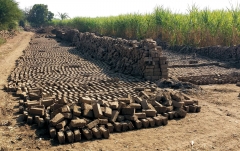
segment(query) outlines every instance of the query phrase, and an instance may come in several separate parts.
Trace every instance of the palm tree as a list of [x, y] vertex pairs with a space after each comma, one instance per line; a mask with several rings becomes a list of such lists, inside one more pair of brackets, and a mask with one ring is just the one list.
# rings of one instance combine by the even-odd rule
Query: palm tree
[[69, 18], [70, 18], [68, 14], [66, 13], [62, 13], [58, 12], [58, 15], [61, 19], [62, 20]]

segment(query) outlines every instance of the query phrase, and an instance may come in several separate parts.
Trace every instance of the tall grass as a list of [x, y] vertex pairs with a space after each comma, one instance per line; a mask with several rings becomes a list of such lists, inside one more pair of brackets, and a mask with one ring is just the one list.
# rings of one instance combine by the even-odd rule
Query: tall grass
[[207, 8], [200, 10], [196, 5], [192, 5], [192, 6], [188, 8], [188, 13], [184, 14], [178, 13], [174, 13], [169, 9], [165, 8], [161, 6], [156, 7], [152, 13], [148, 14], [137, 14], [139, 13], [121, 15], [117, 16], [91, 18], [87, 17], [79, 17], [71, 19], [65, 20], [55, 20], [50, 24], [57, 26], [65, 26], [73, 28], [77, 28], [80, 32], [94, 32], [103, 35], [126, 38], [127, 39], [136, 39], [151, 38], [155, 39], [159, 38], [162, 40], [167, 42], [171, 45], [178, 45], [197, 46], [202, 47], [206, 46], [219, 45], [227, 46], [240, 44], [240, 5], [231, 6], [231, 8], [219, 10], [211, 10]]

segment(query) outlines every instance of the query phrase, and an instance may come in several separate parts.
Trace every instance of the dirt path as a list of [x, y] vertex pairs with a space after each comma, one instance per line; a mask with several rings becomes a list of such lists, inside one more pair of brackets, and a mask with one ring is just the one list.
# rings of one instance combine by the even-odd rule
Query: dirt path
[[[240, 150], [240, 116], [239, 112], [240, 102], [238, 95], [240, 92], [240, 88], [234, 85], [227, 84], [225, 85], [215, 85], [201, 86], [205, 92], [201, 95], [194, 95], [193, 98], [197, 99], [202, 107], [202, 111], [197, 114], [188, 114], [185, 119], [177, 120], [171, 120], [167, 126], [151, 128], [134, 131], [130, 131], [122, 133], [112, 133], [109, 139], [102, 139], [91, 141], [85, 141], [77, 143], [62, 145], [56, 145], [55, 141], [51, 139], [44, 140], [41, 136], [49, 133], [44, 130], [36, 130], [36, 125], [28, 126], [27, 124], [15, 123], [21, 119], [18, 114], [17, 98], [13, 97], [0, 89], [0, 121], [5, 120], [9, 120], [11, 124], [4, 126], [0, 126], [0, 150], [57, 150], [90, 150], [135, 150], [137, 151], [142, 150], [181, 151], [209, 150], [224, 151], [229, 150], [236, 151]], [[0, 47], [0, 82], [1, 86], [6, 83], [7, 79], [13, 68], [16, 59], [20, 56], [27, 45], [33, 33], [22, 32], [22, 33], [13, 39], [9, 40], [6, 44]], [[190, 145], [193, 140], [194, 144]]]

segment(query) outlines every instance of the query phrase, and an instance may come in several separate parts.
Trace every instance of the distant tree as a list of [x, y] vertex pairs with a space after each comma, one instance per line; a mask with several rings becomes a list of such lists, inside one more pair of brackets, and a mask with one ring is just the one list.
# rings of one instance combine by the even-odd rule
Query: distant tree
[[62, 13], [58, 12], [58, 15], [62, 21], [63, 20], [69, 18], [70, 18], [68, 14], [66, 13]]
[[11, 29], [16, 27], [18, 22], [20, 19], [22, 15], [22, 13], [18, 6], [18, 3], [13, 0], [0, 0], [0, 30], [7, 29]]
[[48, 6], [43, 4], [35, 4], [30, 11], [27, 17], [27, 20], [31, 23], [37, 26], [40, 26], [52, 20], [54, 15], [52, 12], [48, 11]]

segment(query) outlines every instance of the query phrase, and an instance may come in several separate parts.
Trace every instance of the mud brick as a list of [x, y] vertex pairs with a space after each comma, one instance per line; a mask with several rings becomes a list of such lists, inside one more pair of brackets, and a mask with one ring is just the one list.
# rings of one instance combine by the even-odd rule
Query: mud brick
[[80, 127], [81, 128], [85, 126], [86, 125], [86, 121], [83, 119], [74, 119], [76, 120], [71, 120], [70, 124], [69, 125], [74, 128]]
[[118, 109], [119, 105], [119, 103], [115, 101], [113, 102], [109, 102], [110, 106], [110, 108], [114, 109]]
[[34, 116], [34, 123], [37, 124], [38, 124], [38, 123], [40, 116]]
[[103, 138], [108, 139], [109, 137], [109, 130], [103, 127], [100, 127], [99, 130], [103, 137]]
[[166, 112], [170, 112], [173, 111], [173, 106], [167, 106], [166, 108]]
[[192, 100], [184, 100], [184, 105], [187, 106], [195, 104], [194, 103], [194, 101]]
[[146, 115], [148, 117], [155, 117], [157, 112], [155, 111], [157, 110], [148, 109], [146, 110], [142, 110]]
[[101, 133], [98, 128], [94, 127], [92, 130], [93, 135], [98, 139], [100, 139], [102, 137], [101, 134]]
[[184, 109], [188, 114], [189, 110], [189, 106], [184, 106]]
[[81, 106], [82, 109], [85, 110], [92, 110], [92, 108], [93, 110], [92, 105], [86, 103], [82, 103]]
[[134, 121], [138, 120], [138, 117], [135, 115], [124, 115], [124, 118], [127, 120]]
[[19, 113], [22, 114], [23, 114], [24, 110], [25, 110], [23, 106], [19, 106]]
[[97, 118], [101, 118], [103, 115], [102, 111], [100, 107], [100, 105], [101, 104], [97, 103], [93, 105], [93, 109], [94, 117]]
[[172, 103], [173, 107], [180, 108], [182, 108], [184, 104], [184, 102], [178, 102], [174, 100], [172, 100]]
[[150, 127], [154, 127], [155, 125], [155, 120], [151, 118], [147, 118], [147, 119], [149, 122]]
[[141, 104], [142, 98], [138, 97], [133, 97], [136, 103], [137, 103]]
[[39, 118], [38, 122], [37, 125], [38, 123], [38, 128], [43, 128], [45, 124], [45, 122], [43, 118]]
[[155, 125], [157, 126], [161, 126], [162, 124], [162, 122], [160, 118], [158, 117], [153, 117], [154, 122], [155, 120]]
[[66, 136], [69, 143], [73, 143], [74, 141], [74, 135], [72, 131], [71, 130], [67, 130], [69, 131], [66, 131]]
[[177, 113], [179, 117], [184, 118], [186, 116], [187, 112], [186, 111], [182, 109], [179, 109], [175, 112]]
[[122, 124], [118, 122], [114, 122], [114, 128], [116, 132], [121, 132], [122, 128]]
[[148, 94], [144, 91], [141, 91], [139, 95], [141, 97], [144, 99], [149, 99], [149, 98]]
[[61, 113], [70, 113], [71, 111], [68, 105], [64, 105], [60, 110]]
[[199, 101], [197, 100], [193, 100], [195, 105], [198, 105], [199, 103]]
[[82, 128], [82, 132], [86, 139], [89, 140], [93, 138], [92, 131], [88, 129], [84, 128], [83, 130]]
[[127, 122], [121, 122], [122, 126], [122, 130], [123, 132], [128, 130], [128, 126]]
[[134, 115], [135, 111], [135, 108], [124, 107], [126, 108], [122, 108], [122, 112], [120, 112], [124, 115]]
[[110, 118], [112, 115], [112, 109], [108, 107], [105, 107], [104, 117], [105, 116]]
[[50, 106], [51, 111], [53, 111], [59, 109], [65, 105], [62, 104], [55, 103]]
[[28, 112], [27, 111], [23, 111], [23, 120], [26, 121], [27, 121], [28, 116]]
[[112, 122], [115, 122], [119, 114], [119, 111], [115, 110], [114, 111], [113, 109], [112, 114], [110, 121]]
[[123, 115], [118, 115], [117, 120], [119, 122], [121, 122], [125, 119]]
[[56, 131], [56, 130], [54, 127], [50, 127], [49, 129], [49, 133], [51, 137], [51, 138], [55, 138], [57, 134]]
[[[86, 124], [90, 124], [88, 123], [92, 122], [92, 120], [87, 118], [81, 118], [84, 119], [86, 122]], [[78, 119], [78, 118], [77, 117], [77, 119]]]
[[189, 112], [191, 113], [195, 113], [197, 108], [197, 106], [195, 105], [190, 105], [189, 108]]
[[77, 142], [81, 141], [81, 134], [79, 130], [77, 129], [76, 129], [73, 131], [74, 135], [74, 141]]
[[106, 125], [108, 130], [109, 130], [110, 133], [112, 133], [114, 129], [114, 126], [110, 123], [109, 123]]
[[32, 116], [28, 116], [27, 119], [27, 124], [29, 124], [29, 125], [33, 124], [33, 117]]
[[65, 136], [63, 132], [61, 131], [60, 130], [57, 134], [58, 140], [60, 144], [64, 144], [65, 142]]
[[50, 105], [54, 104], [55, 100], [54, 102], [54, 99], [50, 99], [48, 100], [41, 100], [41, 104], [45, 106], [45, 107], [52, 106]]
[[29, 102], [25, 102], [25, 103], [28, 108], [32, 108], [30, 107], [33, 106], [40, 105], [40, 102], [38, 101], [27, 101]]
[[130, 104], [132, 102], [131, 98], [118, 98], [119, 103], [120, 102], [123, 102], [127, 104]]
[[85, 110], [84, 109], [83, 114], [84, 117], [93, 118], [94, 116], [93, 110]]
[[144, 87], [140, 87], [138, 86], [134, 88], [136, 92], [137, 91], [144, 91], [145, 88]]
[[64, 118], [68, 119], [72, 119], [73, 117], [72, 113], [63, 113], [61, 114], [65, 117]]
[[106, 125], [108, 123], [108, 119], [99, 119], [99, 124], [104, 125]]
[[176, 112], [168, 112], [168, 119], [170, 120], [174, 118], [174, 113]]
[[99, 119], [97, 119], [87, 124], [87, 128], [90, 129], [91, 129], [99, 124]]
[[197, 113], [201, 111], [201, 106], [197, 106], [196, 111]]
[[68, 102], [66, 97], [61, 98], [58, 102], [60, 104], [66, 105]]
[[142, 112], [138, 113], [133, 114], [139, 119], [143, 119], [146, 118], [146, 113]]
[[129, 107], [137, 109], [141, 109], [142, 108], [141, 104], [137, 103], [131, 103], [129, 106]]
[[155, 109], [156, 105], [158, 107], [163, 107], [163, 105], [156, 101], [152, 101], [151, 103], [154, 107]]
[[148, 100], [142, 99], [142, 101], [140, 102], [143, 110], [144, 109], [146, 109], [144, 110], [149, 109], [149, 107], [147, 101]]
[[56, 126], [56, 125], [64, 120], [64, 117], [62, 113], [59, 113], [57, 114], [52, 118], [50, 122], [52, 124], [50, 125]]
[[56, 125], [57, 130], [58, 129], [61, 129], [65, 127], [66, 126], [68, 121], [66, 120], [65, 120], [61, 122]]
[[76, 116], [80, 117], [81, 115], [81, 107], [79, 106], [74, 105], [73, 108], [73, 115]]
[[141, 121], [144, 128], [148, 128], [149, 126], [149, 121], [146, 119], [142, 119], [139, 121]]
[[135, 123], [135, 127], [138, 129], [141, 129], [142, 127], [142, 122], [139, 120], [138, 120], [133, 123]]
[[164, 126], [168, 124], [168, 118], [163, 116], [159, 116], [160, 120], [161, 118], [162, 124], [163, 126], [164, 124]]
[[79, 103], [83, 103], [92, 104], [92, 102], [91, 98], [87, 97], [80, 97], [78, 104]]
[[103, 115], [105, 111], [105, 107], [100, 107], [102, 111]]
[[128, 126], [129, 131], [130, 130], [133, 130], [134, 128], [133, 123], [130, 121], [126, 121]]

